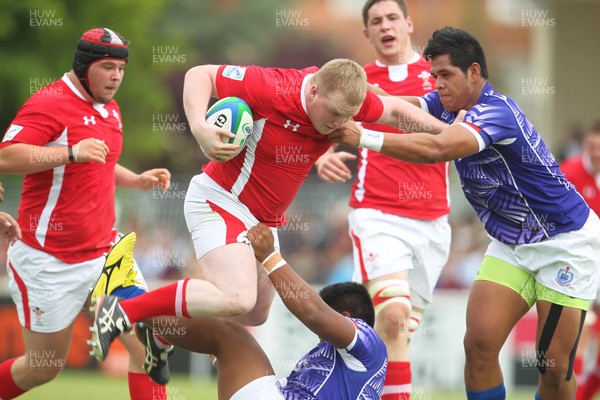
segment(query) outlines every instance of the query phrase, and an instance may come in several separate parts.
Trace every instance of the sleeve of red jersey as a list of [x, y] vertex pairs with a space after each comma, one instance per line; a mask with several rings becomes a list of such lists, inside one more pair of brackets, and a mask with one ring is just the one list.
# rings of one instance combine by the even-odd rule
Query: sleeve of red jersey
[[374, 122], [378, 121], [381, 117], [383, 113], [384, 107], [382, 102], [380, 98], [376, 95], [368, 91], [367, 90], [367, 94], [359, 111], [354, 117], [354, 120], [358, 121], [369, 122]]
[[58, 138], [65, 128], [64, 124], [60, 122], [58, 116], [60, 112], [57, 108], [55, 99], [48, 96], [38, 96], [30, 98], [21, 108], [14, 119], [6, 130], [0, 149], [16, 143], [23, 143], [33, 145], [42, 146]]
[[234, 96], [243, 99], [252, 109], [254, 105], [259, 103], [260, 94], [265, 90], [264, 77], [265, 72], [263, 68], [255, 66], [245, 66], [221, 65], [218, 69], [216, 80], [216, 85], [219, 98]]

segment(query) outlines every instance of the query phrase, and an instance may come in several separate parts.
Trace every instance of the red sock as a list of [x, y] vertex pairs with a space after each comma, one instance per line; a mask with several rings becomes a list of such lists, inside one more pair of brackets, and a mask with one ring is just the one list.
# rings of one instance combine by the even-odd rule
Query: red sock
[[187, 285], [189, 278], [177, 282], [130, 299], [123, 300], [119, 303], [122, 309], [128, 317], [131, 323], [142, 321], [148, 318], [159, 316], [174, 316], [190, 318], [185, 302]]
[[22, 389], [15, 383], [11, 373], [11, 367], [13, 363], [18, 359], [16, 357], [11, 359], [7, 360], [0, 364], [0, 399], [8, 400], [13, 399], [19, 396], [27, 391], [27, 390]]
[[381, 400], [410, 400], [411, 384], [411, 378], [410, 362], [388, 362], [387, 371]]
[[154, 382], [144, 373], [136, 373], [128, 372], [128, 380], [130, 396], [130, 400], [167, 400], [167, 390], [165, 385], [160, 385]]

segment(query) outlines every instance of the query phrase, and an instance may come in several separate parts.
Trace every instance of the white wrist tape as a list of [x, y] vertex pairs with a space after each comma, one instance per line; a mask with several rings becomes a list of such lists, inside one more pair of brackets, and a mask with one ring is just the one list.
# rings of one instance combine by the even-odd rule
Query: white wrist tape
[[373, 151], [380, 152], [384, 141], [384, 133], [370, 130], [363, 127], [360, 139], [359, 145], [358, 147], [362, 148], [366, 148]]
[[267, 271], [268, 275], [269, 274], [282, 267], [288, 263], [282, 258], [282, 257], [279, 252], [275, 251], [272, 253], [261, 263]]

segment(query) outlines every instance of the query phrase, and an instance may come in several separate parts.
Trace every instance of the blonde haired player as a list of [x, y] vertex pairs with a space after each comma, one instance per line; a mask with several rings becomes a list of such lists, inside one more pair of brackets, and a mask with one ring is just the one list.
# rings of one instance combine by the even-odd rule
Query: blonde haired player
[[[366, 91], [366, 77], [361, 67], [351, 60], [337, 59], [327, 63], [320, 69], [313, 67], [302, 70], [225, 65], [206, 65], [193, 68], [187, 73], [184, 88], [184, 103], [190, 127], [203, 151], [213, 159], [228, 160], [224, 162], [212, 161], [204, 167], [204, 173], [193, 178], [186, 196], [184, 211], [203, 279], [186, 279], [133, 299], [121, 301], [118, 308], [114, 300], [101, 301], [97, 308], [94, 337], [96, 357], [101, 360], [105, 357], [110, 342], [115, 336], [131, 327], [131, 323], [155, 316], [198, 316], [237, 317], [243, 324], [261, 324], [266, 320], [274, 294], [273, 287], [263, 270], [257, 268], [253, 253], [245, 238], [245, 232], [260, 221], [274, 230], [286, 222], [284, 214], [315, 162], [330, 146], [329, 135], [352, 119], [396, 125], [409, 119], [419, 121], [435, 133], [447, 126], [405, 101], [390, 97], [380, 97]], [[223, 143], [220, 137], [233, 134], [204, 121], [210, 96], [217, 97], [237, 96], [248, 102], [254, 117], [254, 129], [241, 153], [235, 157], [239, 146]], [[303, 157], [288, 163], [280, 157], [283, 146], [299, 148]]]

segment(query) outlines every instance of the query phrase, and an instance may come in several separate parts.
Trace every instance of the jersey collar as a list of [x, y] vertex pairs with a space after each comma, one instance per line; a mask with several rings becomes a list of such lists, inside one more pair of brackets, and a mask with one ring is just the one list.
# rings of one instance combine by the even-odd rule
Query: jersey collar
[[309, 80], [314, 74], [312, 72], [311, 74], [307, 74], [304, 78], [302, 82], [300, 94], [301, 103], [304, 110], [307, 115], [306, 101], [305, 90], [307, 84]]
[[387, 65], [378, 60], [375, 60], [375, 64], [379, 67], [385, 68], [386, 67], [392, 67], [398, 65], [404, 65], [411, 64], [415, 63], [419, 61], [421, 56], [418, 53], [414, 52], [412, 57], [411, 58], [407, 63], [403, 64]]

